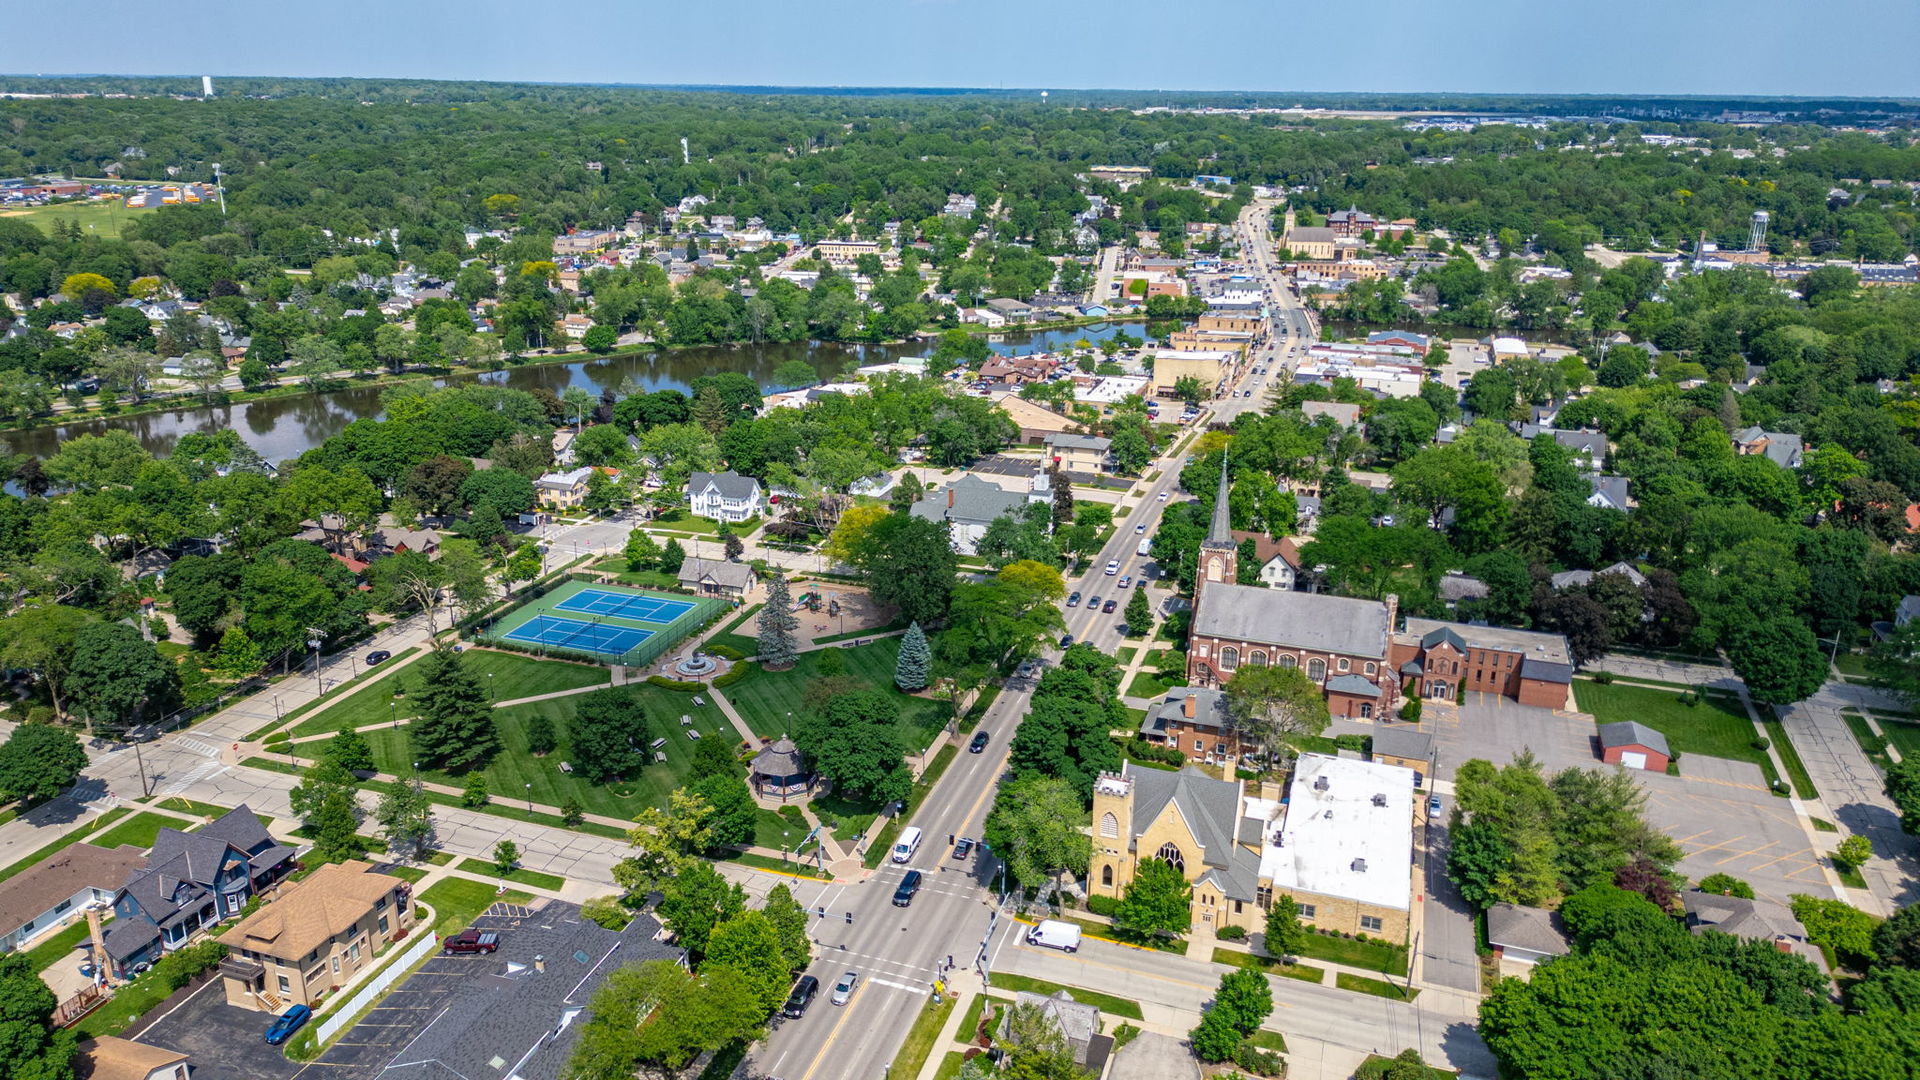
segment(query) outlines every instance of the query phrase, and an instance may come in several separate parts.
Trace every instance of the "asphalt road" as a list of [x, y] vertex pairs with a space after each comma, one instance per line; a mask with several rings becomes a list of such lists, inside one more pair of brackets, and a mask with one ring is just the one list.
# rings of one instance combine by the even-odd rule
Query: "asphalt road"
[[[964, 862], [953, 860], [948, 835], [978, 837], [1006, 762], [1008, 743], [1027, 710], [1033, 683], [1017, 680], [1006, 685], [977, 730], [989, 733], [990, 742], [982, 754], [962, 753], [908, 823], [923, 829], [924, 841], [906, 865], [886, 862], [857, 885], [805, 885], [795, 895], [814, 915], [817, 961], [807, 970], [821, 981], [823, 991], [802, 1019], [779, 1021], [769, 1039], [752, 1053], [754, 1073], [791, 1080], [869, 1080], [893, 1059], [948, 955], [961, 968], [971, 967], [986, 938], [993, 909], [992, 862], [975, 857]], [[1155, 463], [1162, 476], [1141, 490], [1145, 497], [1117, 520], [1116, 534], [1067, 589], [1128, 598], [1129, 591], [1114, 589], [1121, 574], [1138, 578], [1151, 560], [1136, 553], [1142, 535], [1151, 535], [1165, 504], [1156, 496], [1175, 489], [1178, 471], [1170, 457]], [[1110, 653], [1117, 645], [1122, 615], [1090, 612], [1084, 605], [1064, 610], [1067, 632]], [[894, 907], [892, 896], [908, 869], [920, 869], [925, 881], [909, 907]], [[859, 986], [846, 1007], [834, 1007], [829, 1000], [831, 986], [847, 970], [861, 974]], [[1114, 577], [1104, 574], [1109, 560], [1120, 564]]]
[[1275, 200], [1256, 200], [1245, 207], [1235, 225], [1236, 237], [1244, 254], [1242, 262], [1255, 276], [1260, 288], [1272, 298], [1268, 303], [1269, 331], [1267, 341], [1256, 351], [1241, 378], [1228, 387], [1227, 396], [1211, 404], [1214, 420], [1229, 425], [1241, 412], [1264, 410], [1271, 391], [1289, 384], [1293, 370], [1313, 336], [1313, 324], [1303, 305], [1291, 292], [1273, 256], [1273, 239], [1269, 223]]

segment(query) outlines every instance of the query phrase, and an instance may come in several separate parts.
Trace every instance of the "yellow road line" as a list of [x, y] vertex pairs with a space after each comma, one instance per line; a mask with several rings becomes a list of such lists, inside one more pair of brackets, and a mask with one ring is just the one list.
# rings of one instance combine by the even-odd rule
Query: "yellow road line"
[[[802, 1075], [800, 1080], [810, 1080], [845, 1027], [844, 1022], [836, 1022], [832, 1031]], [[869, 980], [863, 979], [845, 1008], [839, 1015], [843, 1019], [852, 1014], [855, 1005], [871, 984]]]

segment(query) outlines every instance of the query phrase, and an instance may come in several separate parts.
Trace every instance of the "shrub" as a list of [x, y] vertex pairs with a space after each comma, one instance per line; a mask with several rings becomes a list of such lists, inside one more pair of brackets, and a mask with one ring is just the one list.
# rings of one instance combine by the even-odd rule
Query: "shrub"
[[692, 693], [706, 689], [706, 684], [700, 681], [678, 680], [656, 674], [647, 678], [646, 682], [651, 685], [665, 689], [679, 692]]
[[1752, 740], [1750, 744], [1754, 750], [1765, 752], [1770, 748], [1770, 740], [1765, 737], [1757, 737]]
[[1234, 925], [1222, 927], [1216, 932], [1216, 938], [1233, 941], [1243, 940], [1249, 935], [1245, 927]]
[[745, 654], [738, 649], [724, 644], [710, 644], [703, 647], [703, 651], [713, 656], [732, 661], [743, 660]]
[[490, 799], [486, 777], [483, 772], [476, 771], [466, 775], [461, 795], [461, 804], [468, 808], [477, 808], [487, 805]]
[[1239, 1068], [1258, 1075], [1269, 1076], [1283, 1076], [1286, 1070], [1285, 1060], [1279, 1054], [1259, 1048], [1248, 1041], [1242, 1041], [1232, 1056], [1233, 1063]]
[[1102, 895], [1089, 895], [1086, 902], [1087, 910], [1091, 913], [1110, 918], [1115, 914], [1120, 902], [1118, 898]]
[[1403, 705], [1400, 711], [1401, 719], [1408, 722], [1418, 722], [1421, 717], [1422, 703], [1419, 697], [1410, 697]]
[[711, 684], [714, 688], [722, 689], [739, 681], [755, 671], [757, 667], [756, 663], [742, 661], [737, 663], [728, 671], [714, 678]]
[[632, 913], [621, 904], [619, 896], [606, 896], [589, 900], [581, 905], [581, 915], [608, 930], [620, 931], [632, 920]]
[[569, 798], [561, 808], [561, 818], [564, 826], [571, 828], [577, 827], [583, 823], [584, 817], [583, 809], [576, 800]]
[[227, 946], [211, 939], [207, 939], [165, 955], [154, 963], [151, 977], [166, 984], [171, 991], [183, 988], [197, 975], [216, 966], [228, 953]]
[[1360, 734], [1343, 734], [1335, 737], [1336, 748], [1365, 753], [1370, 749], [1371, 741], [1371, 736]]
[[1607, 685], [1614, 682], [1614, 676], [1612, 672], [1603, 670], [1592, 673], [1592, 681], [1601, 685]]

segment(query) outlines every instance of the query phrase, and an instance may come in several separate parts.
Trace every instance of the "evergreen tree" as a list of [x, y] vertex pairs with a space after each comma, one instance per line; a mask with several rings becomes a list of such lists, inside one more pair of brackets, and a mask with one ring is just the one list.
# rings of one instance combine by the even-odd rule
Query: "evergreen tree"
[[462, 654], [440, 647], [422, 664], [421, 715], [408, 726], [415, 759], [459, 771], [484, 765], [498, 747], [498, 737], [487, 695], [477, 676], [466, 667]]
[[551, 718], [543, 713], [535, 713], [529, 720], [526, 730], [529, 752], [538, 755], [544, 755], [553, 751], [557, 742], [555, 729]]
[[683, 546], [676, 539], [668, 539], [665, 544], [658, 560], [658, 569], [664, 573], [677, 575], [685, 561], [687, 555]]
[[1144, 585], [1134, 591], [1123, 611], [1129, 634], [1135, 636], [1144, 636], [1152, 628], [1152, 613]]
[[768, 580], [767, 597], [758, 620], [758, 654], [760, 662], [769, 670], [788, 670], [795, 662], [797, 650], [793, 631], [799, 626], [799, 620], [792, 614], [790, 594], [784, 573], [776, 569]]
[[931, 650], [925, 634], [918, 622], [913, 622], [902, 639], [896, 662], [894, 680], [897, 687], [905, 692], [915, 692], [923, 689], [929, 684], [931, 667]]

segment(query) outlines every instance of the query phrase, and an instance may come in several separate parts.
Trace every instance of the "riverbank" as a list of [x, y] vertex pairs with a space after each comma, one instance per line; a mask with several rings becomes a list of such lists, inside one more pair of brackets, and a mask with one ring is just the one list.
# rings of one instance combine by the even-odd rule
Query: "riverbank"
[[[925, 354], [929, 346], [924, 338], [882, 343], [817, 342], [710, 345], [636, 345], [602, 354], [579, 351], [527, 355], [495, 367], [422, 368], [345, 377], [316, 391], [294, 382], [254, 391], [231, 389], [211, 403], [196, 389], [152, 397], [110, 412], [94, 406], [0, 426], [0, 441], [10, 453], [48, 457], [67, 439], [108, 430], [128, 430], [152, 453], [164, 455], [180, 435], [196, 431], [237, 430], [265, 459], [276, 462], [295, 458], [356, 420], [381, 416], [381, 391], [401, 381], [428, 379], [440, 385], [477, 380], [524, 390], [545, 389], [557, 394], [576, 386], [598, 396], [607, 391], [687, 389], [696, 377], [723, 371], [741, 371], [762, 386], [773, 387], [775, 371], [795, 360], [809, 364], [823, 380], [836, 377], [850, 364], [882, 363]], [[1009, 354], [1060, 349], [1083, 337], [1097, 341], [1120, 331], [1123, 322], [1097, 319], [989, 334], [994, 351]]]

